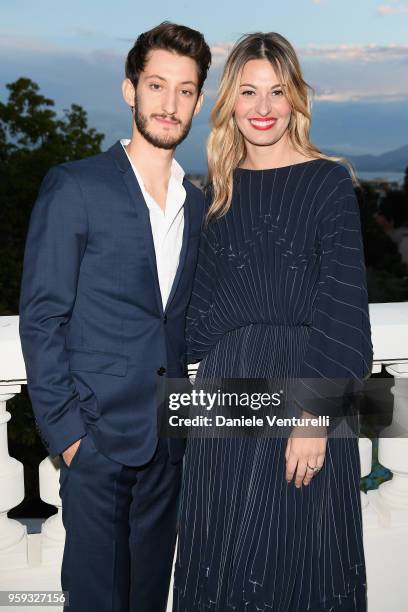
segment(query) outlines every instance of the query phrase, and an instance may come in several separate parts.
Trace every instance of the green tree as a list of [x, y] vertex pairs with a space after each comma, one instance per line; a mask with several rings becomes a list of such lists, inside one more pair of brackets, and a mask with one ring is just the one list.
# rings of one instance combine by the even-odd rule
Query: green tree
[[36, 198], [41, 181], [50, 167], [61, 162], [83, 158], [100, 152], [104, 135], [88, 127], [87, 112], [80, 106], [73, 104], [59, 116], [55, 110], [55, 102], [41, 94], [38, 84], [27, 78], [21, 78], [7, 85], [9, 96], [7, 102], [0, 104], [0, 225], [1, 229], [0, 246], [0, 315], [18, 314], [18, 301], [25, 239], [31, 210]]
[[[402, 261], [397, 246], [378, 224], [375, 220], [375, 215], [378, 211], [378, 195], [371, 184], [363, 182], [356, 192], [359, 203], [364, 243], [365, 260], [367, 271], [368, 296], [370, 303], [408, 301], [408, 268]], [[392, 200], [397, 197], [400, 192], [395, 196], [393, 192], [387, 196]]]

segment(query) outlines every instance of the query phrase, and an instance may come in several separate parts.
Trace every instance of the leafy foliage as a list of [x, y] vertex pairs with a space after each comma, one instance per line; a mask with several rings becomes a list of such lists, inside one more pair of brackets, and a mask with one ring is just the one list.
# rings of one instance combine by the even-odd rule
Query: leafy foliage
[[[359, 203], [364, 244], [365, 260], [367, 271], [367, 280], [369, 303], [408, 301], [408, 266], [403, 263], [397, 246], [378, 224], [375, 220], [375, 214], [378, 209], [378, 196], [373, 187], [368, 183], [363, 183], [356, 193]], [[407, 198], [402, 198], [404, 204], [408, 209]], [[404, 192], [397, 191], [396, 195]], [[394, 195], [388, 197], [397, 198]]]
[[31, 210], [43, 178], [50, 167], [61, 162], [78, 159], [99, 153], [104, 135], [88, 127], [87, 113], [82, 107], [74, 104], [59, 117], [54, 109], [54, 101], [45, 97], [40, 93], [38, 84], [27, 78], [21, 78], [7, 85], [10, 94], [6, 103], [0, 102], [0, 225], [1, 229], [0, 252], [0, 315], [14, 314], [18, 313], [18, 302], [24, 246]]

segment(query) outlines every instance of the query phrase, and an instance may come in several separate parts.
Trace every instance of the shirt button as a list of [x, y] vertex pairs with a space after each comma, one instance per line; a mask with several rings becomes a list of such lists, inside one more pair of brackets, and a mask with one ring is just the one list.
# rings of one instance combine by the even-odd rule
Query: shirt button
[[157, 370], [157, 374], [160, 376], [161, 376], [166, 372], [166, 368], [162, 367], [161, 367]]

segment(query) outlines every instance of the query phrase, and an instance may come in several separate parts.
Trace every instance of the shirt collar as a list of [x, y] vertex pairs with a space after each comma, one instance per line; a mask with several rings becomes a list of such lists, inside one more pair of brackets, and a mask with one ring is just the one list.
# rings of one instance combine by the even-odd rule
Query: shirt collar
[[[172, 161], [170, 178], [175, 180], [178, 183], [182, 184], [184, 179], [185, 173], [183, 169], [179, 163], [173, 157]], [[130, 143], [130, 139], [121, 139], [120, 141], [128, 158], [138, 177], [141, 181], [144, 184], [141, 176], [137, 169], [131, 160], [125, 148], [125, 146]]]

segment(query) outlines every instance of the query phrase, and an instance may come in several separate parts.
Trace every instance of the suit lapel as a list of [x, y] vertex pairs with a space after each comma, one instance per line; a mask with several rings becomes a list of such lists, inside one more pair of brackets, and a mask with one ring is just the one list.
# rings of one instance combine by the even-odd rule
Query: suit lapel
[[182, 243], [177, 271], [175, 276], [167, 303], [165, 308], [165, 312], [167, 312], [170, 306], [176, 292], [185, 263], [186, 257], [188, 250], [188, 246], [190, 233], [191, 217], [191, 213], [189, 203], [189, 198], [187, 188], [186, 191], [186, 198], [184, 204], [184, 225]]
[[118, 167], [121, 172], [131, 200], [135, 206], [138, 217], [148, 259], [152, 273], [155, 290], [157, 305], [161, 313], [163, 313], [163, 306], [157, 270], [157, 266], [153, 238], [150, 221], [149, 210], [147, 206], [132, 167], [120, 141], [119, 141], [109, 149], [108, 153], [114, 157]]
[[[135, 205], [140, 223], [146, 250], [153, 277], [157, 304], [160, 311], [163, 315], [163, 306], [159, 283], [154, 245], [150, 221], [149, 210], [147, 206], [132, 167], [120, 141], [119, 141], [106, 152], [113, 156], [125, 182], [130, 198]], [[168, 311], [177, 289], [184, 267], [188, 250], [191, 221], [191, 213], [189, 203], [189, 191], [185, 184], [186, 193], [186, 197], [184, 205], [184, 225], [182, 243], [178, 267], [164, 312]]]

